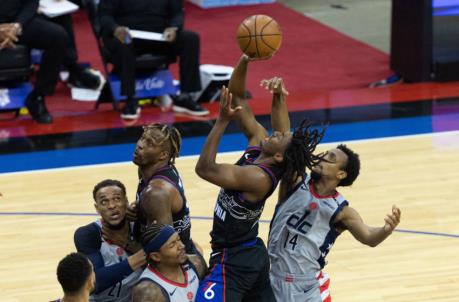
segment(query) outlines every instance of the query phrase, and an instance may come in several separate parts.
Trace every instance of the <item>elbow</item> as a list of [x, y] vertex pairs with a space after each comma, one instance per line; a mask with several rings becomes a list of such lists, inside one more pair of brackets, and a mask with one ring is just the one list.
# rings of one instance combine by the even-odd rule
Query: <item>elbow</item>
[[195, 171], [198, 176], [203, 179], [209, 181], [209, 179], [211, 176], [213, 172], [212, 166], [211, 165], [207, 165], [203, 163], [199, 163], [199, 161], [195, 168]]
[[379, 245], [380, 243], [381, 242], [373, 241], [370, 241], [363, 243], [368, 246], [373, 248]]
[[205, 172], [206, 171], [205, 167], [202, 163], [198, 162], [195, 168], [195, 171], [198, 176], [202, 178], [204, 178]]
[[357, 238], [359, 242], [360, 242], [365, 245], [373, 248], [377, 246], [380, 242], [376, 241], [378, 240], [374, 240], [371, 238]]

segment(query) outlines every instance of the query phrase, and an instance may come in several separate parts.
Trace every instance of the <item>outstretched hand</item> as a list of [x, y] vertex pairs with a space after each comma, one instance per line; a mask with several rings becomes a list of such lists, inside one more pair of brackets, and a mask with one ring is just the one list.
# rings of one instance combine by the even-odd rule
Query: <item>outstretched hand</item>
[[231, 120], [236, 113], [243, 107], [239, 106], [232, 108], [232, 93], [230, 93], [228, 88], [224, 86], [222, 86], [220, 97], [220, 105], [219, 118], [223, 120]]
[[273, 94], [276, 94], [286, 96], [290, 93], [286, 90], [285, 85], [282, 78], [278, 77], [274, 77], [270, 79], [265, 79], [260, 82], [260, 86], [262, 86]]
[[395, 205], [393, 205], [392, 208], [392, 213], [387, 215], [387, 217], [383, 220], [385, 220], [384, 231], [390, 233], [394, 230], [399, 223], [400, 222], [401, 212], [399, 208]]

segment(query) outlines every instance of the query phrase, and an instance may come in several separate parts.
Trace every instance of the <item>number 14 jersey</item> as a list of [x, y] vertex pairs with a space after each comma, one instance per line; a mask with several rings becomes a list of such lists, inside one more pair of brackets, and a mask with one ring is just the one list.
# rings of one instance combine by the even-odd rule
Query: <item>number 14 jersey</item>
[[286, 200], [280, 202], [277, 206], [271, 224], [268, 242], [268, 250], [271, 263], [271, 273], [288, 273], [294, 275], [309, 275], [322, 269], [326, 265], [325, 258], [340, 233], [333, 227], [333, 222], [336, 216], [348, 203], [339, 192], [331, 196], [320, 196], [314, 192], [314, 188], [309, 176], [305, 176], [305, 180], [301, 182], [291, 191]]

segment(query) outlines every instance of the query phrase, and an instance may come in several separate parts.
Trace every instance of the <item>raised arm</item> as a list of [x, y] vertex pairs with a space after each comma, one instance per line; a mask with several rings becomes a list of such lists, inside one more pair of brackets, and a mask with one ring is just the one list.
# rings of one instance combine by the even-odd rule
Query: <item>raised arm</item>
[[200, 177], [216, 185], [226, 189], [236, 190], [253, 194], [254, 201], [261, 199], [271, 186], [271, 181], [268, 176], [259, 167], [250, 165], [248, 166], [241, 166], [226, 164], [220, 164], [216, 163], [216, 156], [219, 143], [224, 132], [232, 117], [241, 109], [240, 107], [232, 108], [231, 103], [232, 96], [227, 88], [223, 87], [220, 100], [220, 113], [214, 126], [209, 134], [203, 147], [197, 164], [195, 170]]
[[343, 209], [341, 213], [336, 216], [335, 223], [345, 226], [345, 229], [349, 230], [355, 239], [368, 246], [375, 247], [387, 238], [393, 231], [399, 223], [400, 221], [401, 212], [399, 208], [393, 205], [391, 214], [388, 214], [385, 220], [385, 225], [382, 227], [371, 227], [365, 224], [356, 210], [348, 206]]
[[233, 96], [233, 106], [235, 107], [239, 106], [242, 108], [237, 113], [234, 118], [236, 122], [247, 138], [249, 145], [254, 145], [258, 146], [261, 141], [268, 135], [266, 129], [256, 121], [255, 117], [245, 98], [246, 84], [246, 79], [248, 66], [250, 59], [247, 55], [242, 55], [231, 76], [228, 88]]
[[275, 77], [268, 80], [262, 80], [261, 85], [271, 92], [273, 96], [272, 98], [271, 119], [271, 124], [274, 131], [285, 132], [290, 131], [291, 127], [286, 102], [286, 97], [289, 94], [285, 87], [283, 80], [279, 77]]

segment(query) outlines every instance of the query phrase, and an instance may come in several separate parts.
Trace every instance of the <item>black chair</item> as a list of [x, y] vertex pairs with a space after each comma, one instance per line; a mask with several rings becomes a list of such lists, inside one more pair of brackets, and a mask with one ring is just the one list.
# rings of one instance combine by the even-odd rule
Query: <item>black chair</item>
[[0, 81], [1, 85], [5, 83], [7, 84], [11, 82], [20, 81], [27, 81], [31, 73], [31, 67], [30, 50], [24, 45], [18, 45], [14, 48], [8, 48], [0, 50]]
[[20, 110], [24, 105], [25, 99], [30, 91], [32, 86], [26, 83], [28, 80], [32, 72], [32, 67], [29, 48], [24, 45], [16, 45], [16, 48], [9, 48], [0, 50], [0, 89], [8, 89], [8, 101], [6, 101], [0, 97], [0, 113], [10, 112], [14, 113], [13, 118], [18, 117]]

